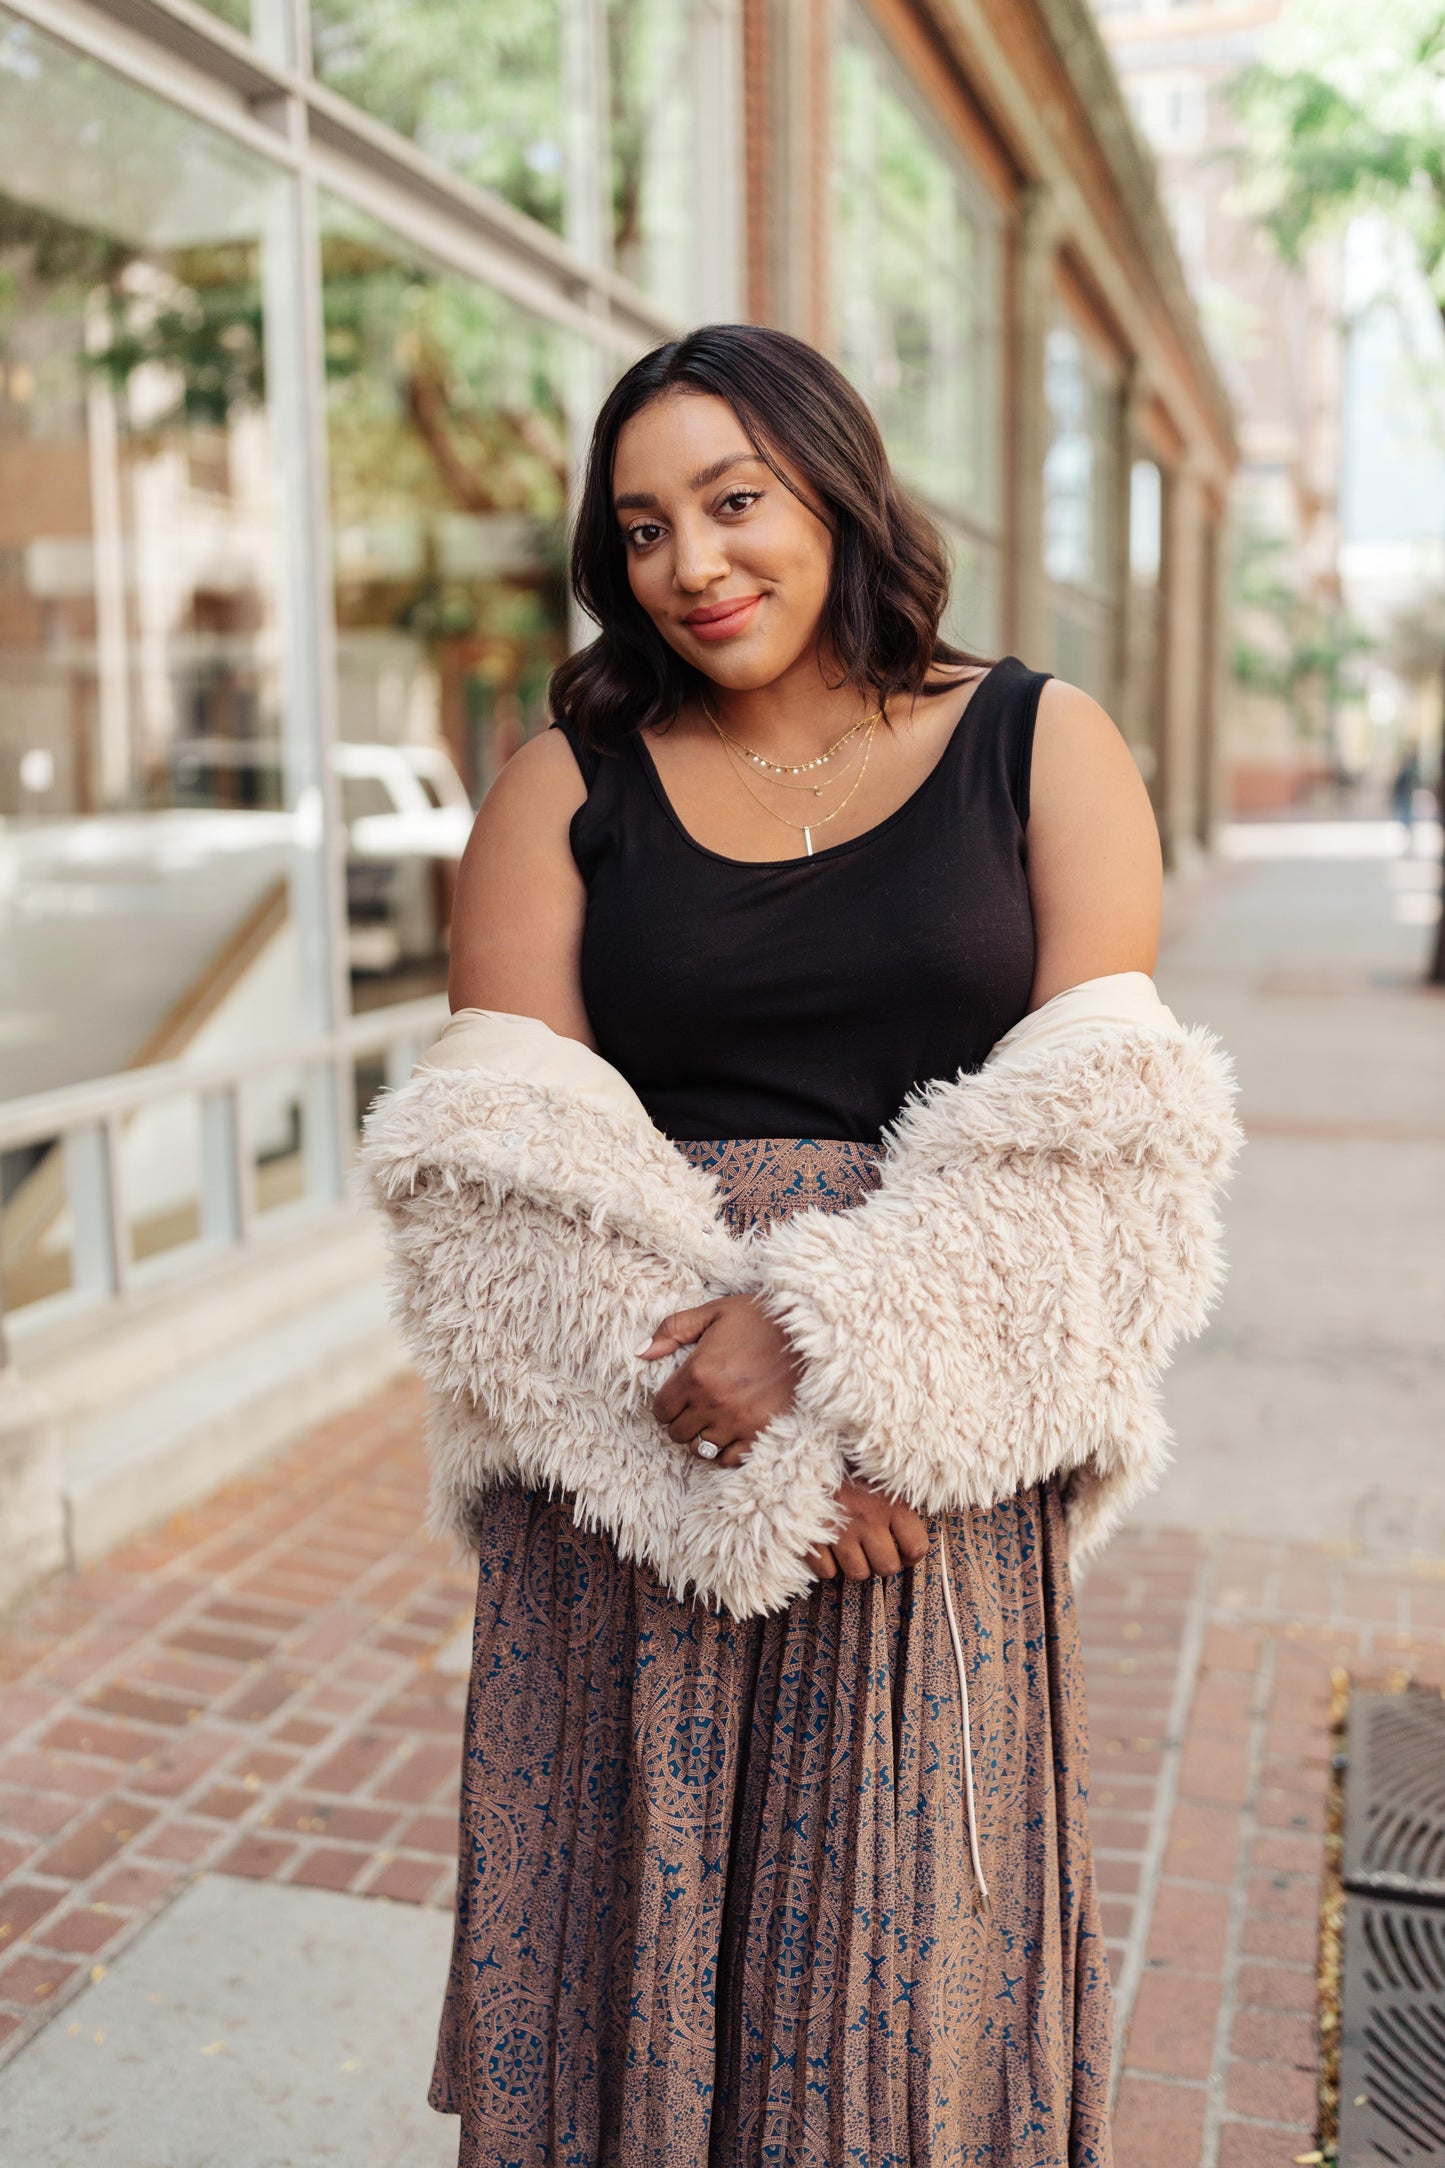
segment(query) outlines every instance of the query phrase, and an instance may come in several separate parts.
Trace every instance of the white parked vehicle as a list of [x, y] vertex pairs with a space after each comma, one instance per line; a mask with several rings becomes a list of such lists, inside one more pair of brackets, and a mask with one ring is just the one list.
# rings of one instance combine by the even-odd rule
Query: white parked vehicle
[[333, 754], [348, 837], [347, 873], [350, 963], [358, 971], [387, 971], [402, 962], [430, 958], [446, 945], [455, 870], [470, 833], [474, 810], [449, 754], [439, 745], [338, 744]]
[[[446, 946], [455, 869], [470, 833], [473, 810], [463, 782], [445, 747], [437, 743], [367, 743], [351, 741], [335, 745], [332, 756], [347, 833], [347, 883], [350, 968], [380, 974], [404, 964], [434, 959]], [[249, 744], [213, 738], [178, 743], [171, 758], [177, 794], [182, 803], [279, 807], [284, 803], [282, 749], [277, 743]]]

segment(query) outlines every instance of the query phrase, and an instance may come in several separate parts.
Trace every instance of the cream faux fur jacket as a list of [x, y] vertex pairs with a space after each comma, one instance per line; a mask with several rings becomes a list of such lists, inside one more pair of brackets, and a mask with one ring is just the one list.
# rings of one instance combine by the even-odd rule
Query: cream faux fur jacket
[[[1238, 1143], [1230, 1065], [1205, 1031], [1181, 1028], [1141, 974], [1123, 974], [1070, 990], [1022, 1021], [977, 1073], [930, 1085], [906, 1106], [888, 1137], [880, 1187], [846, 1213], [804, 1212], [749, 1241], [724, 1230], [713, 1185], [655, 1129], [625, 1081], [597, 1056], [528, 1019], [464, 1010], [402, 1090], [383, 1096], [366, 1122], [364, 1175], [391, 1223], [393, 1311], [432, 1393], [433, 1524], [468, 1539], [490, 1487], [509, 1478], [570, 1494], [577, 1523], [607, 1529], [623, 1557], [648, 1562], [668, 1587], [744, 1617], [783, 1606], [808, 1586], [807, 1553], [839, 1530], [834, 1496], [847, 1466], [922, 1512], [992, 1504], [1049, 1477], [1064, 1477], [1074, 1558], [1087, 1558], [1161, 1472], [1168, 1444], [1156, 1384], [1175, 1342], [1200, 1331], [1223, 1277], [1216, 1198]], [[728, 1290], [761, 1293], [804, 1359], [796, 1406], [762, 1433], [741, 1468], [717, 1469], [672, 1442], [650, 1411], [664, 1368], [636, 1356], [666, 1313]]]

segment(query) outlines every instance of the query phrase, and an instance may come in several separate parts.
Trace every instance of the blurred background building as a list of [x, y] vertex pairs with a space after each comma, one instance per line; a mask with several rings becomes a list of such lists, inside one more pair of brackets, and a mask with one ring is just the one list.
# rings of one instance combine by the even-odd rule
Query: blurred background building
[[1212, 72], [1180, 10], [1126, 56], [1121, 10], [1108, 22], [1146, 130], [1159, 142], [1168, 208], [1085, 0], [504, 0], [7, 0], [0, 11], [0, 1241], [7, 1357], [0, 1400], [0, 1588], [14, 1587], [191, 1499], [307, 1421], [361, 1396], [399, 1360], [382, 1312], [375, 1238], [344, 1198], [357, 1116], [381, 1082], [403, 1075], [441, 1013], [452, 877], [473, 806], [516, 745], [545, 724], [547, 675], [577, 633], [564, 582], [565, 505], [598, 396], [628, 359], [696, 321], [747, 316], [789, 327], [832, 351], [874, 406], [899, 466], [948, 530], [957, 561], [952, 631], [986, 654], [1014, 650], [1090, 689], [1121, 719], [1176, 864], [1205, 848], [1221, 803], [1233, 391], [1245, 413], [1249, 493], [1321, 590], [1338, 577], [1339, 446], [1331, 344], [1310, 334], [1330, 287], [1258, 293], [1254, 351], [1216, 365], [1185, 272], [1210, 310], [1240, 233], [1211, 208]]
[[[1330, 24], [1329, 0], [1095, 0], [1096, 13], [1137, 123], [1155, 158], [1160, 190], [1209, 341], [1235, 406], [1240, 446], [1227, 585], [1230, 615], [1222, 744], [1226, 810], [1246, 814], [1381, 802], [1409, 741], [1438, 739], [1445, 606], [1445, 447], [1438, 417], [1445, 334], [1413, 252], [1398, 231], [1378, 216], [1323, 222], [1293, 265], [1281, 260], [1249, 181], [1250, 118], [1238, 86], [1260, 62], [1298, 60], [1293, 25]], [[1380, 20], [1398, 41], [1409, 44], [1408, 13], [1386, 0]], [[1382, 171], [1390, 156], [1383, 106], [1378, 141]]]

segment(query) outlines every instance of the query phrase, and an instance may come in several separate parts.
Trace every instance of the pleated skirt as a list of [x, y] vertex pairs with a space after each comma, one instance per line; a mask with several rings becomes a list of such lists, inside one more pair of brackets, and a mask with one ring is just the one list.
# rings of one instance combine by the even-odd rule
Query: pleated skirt
[[[621, 1564], [608, 1536], [575, 1528], [567, 1500], [515, 1487], [490, 1494], [484, 1521], [463, 1767], [458, 1915], [430, 2103], [460, 2118], [459, 2168], [1074, 2168], [1112, 2168], [1107, 2116], [1112, 2008], [1089, 1849], [1084, 1693], [1061, 1501], [1050, 1484], [989, 1509], [934, 1516], [927, 1559], [893, 1578], [819, 1583], [782, 1613], [741, 1623], [674, 1600], [646, 1567]], [[685, 1148], [716, 1177], [735, 1225], [755, 1225], [804, 1206], [844, 1209], [872, 1186], [873, 1156], [865, 1146], [762, 1140]], [[969, 1849], [963, 1715], [939, 1561], [946, 1546], [967, 1672], [977, 1833], [992, 1909], [979, 1907]]]

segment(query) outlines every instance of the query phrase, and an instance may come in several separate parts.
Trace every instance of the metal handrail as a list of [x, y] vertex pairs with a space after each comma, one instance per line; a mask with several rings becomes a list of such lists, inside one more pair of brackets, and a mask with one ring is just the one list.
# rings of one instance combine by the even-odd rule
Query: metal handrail
[[335, 1032], [259, 1046], [244, 1055], [195, 1060], [175, 1059], [0, 1103], [0, 1151], [64, 1135], [70, 1130], [127, 1114], [139, 1108], [186, 1094], [225, 1090], [258, 1075], [289, 1067], [311, 1069], [368, 1052], [382, 1051], [442, 1027], [449, 1012], [445, 996], [432, 996], [355, 1015]]
[[[124, 1125], [138, 1111], [187, 1097], [199, 1102], [202, 1127], [200, 1225], [195, 1242], [179, 1244], [172, 1256], [188, 1255], [197, 1246], [241, 1251], [256, 1237], [256, 1200], [245, 1089], [250, 1080], [292, 1069], [307, 1078], [308, 1121], [317, 1120], [317, 1145], [306, 1144], [308, 1200], [320, 1207], [344, 1194], [356, 1057], [380, 1052], [389, 1086], [403, 1081], [418, 1053], [440, 1029], [449, 1010], [445, 997], [437, 995], [361, 1013], [330, 1032], [264, 1045], [231, 1057], [158, 1063], [0, 1104], [0, 1152], [37, 1144], [51, 1146], [30, 1178], [46, 1179], [45, 1170], [60, 1167], [65, 1188], [44, 1201], [53, 1214], [67, 1203], [71, 1216], [71, 1284], [67, 1292], [31, 1299], [13, 1317], [85, 1316], [129, 1293], [140, 1270], [133, 1259], [122, 1172]], [[0, 1371], [10, 1359], [4, 1329], [6, 1304], [0, 1275]]]

